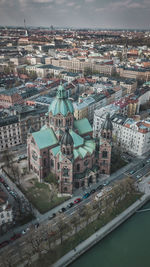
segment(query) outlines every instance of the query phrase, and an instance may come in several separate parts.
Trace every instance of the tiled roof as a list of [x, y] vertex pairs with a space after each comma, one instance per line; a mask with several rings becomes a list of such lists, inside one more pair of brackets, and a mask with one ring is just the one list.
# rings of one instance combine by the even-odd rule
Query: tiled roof
[[39, 149], [44, 149], [42, 148], [48, 147], [54, 145], [58, 143], [58, 141], [52, 129], [50, 128], [43, 130], [33, 133], [32, 135]]
[[92, 131], [92, 128], [87, 118], [83, 118], [83, 119], [75, 121], [74, 122], [74, 126], [78, 131], [79, 134], [84, 134]]

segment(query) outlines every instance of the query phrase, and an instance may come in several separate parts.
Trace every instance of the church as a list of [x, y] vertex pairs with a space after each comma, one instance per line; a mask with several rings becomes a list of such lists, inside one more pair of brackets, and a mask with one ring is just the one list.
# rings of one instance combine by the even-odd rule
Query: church
[[112, 130], [112, 125], [109, 114], [107, 116], [105, 121], [102, 126], [101, 137], [97, 139], [92, 138], [93, 133], [92, 128], [87, 118], [84, 118], [80, 120], [75, 120], [74, 115], [74, 111], [72, 103], [67, 97], [64, 86], [61, 84], [58, 88], [56, 97], [49, 106], [47, 123], [40, 130], [40, 131], [28, 133], [27, 145], [28, 163], [29, 170], [34, 172], [41, 183], [51, 173], [55, 174], [59, 187], [59, 192], [66, 195], [67, 194], [72, 195], [75, 189], [85, 186], [86, 188], [90, 183], [94, 183], [98, 180], [99, 174], [110, 174], [111, 152]]

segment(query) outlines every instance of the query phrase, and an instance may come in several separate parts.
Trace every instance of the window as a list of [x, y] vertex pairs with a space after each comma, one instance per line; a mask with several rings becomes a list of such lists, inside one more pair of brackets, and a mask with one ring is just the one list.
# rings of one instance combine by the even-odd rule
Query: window
[[64, 167], [63, 170], [63, 176], [69, 176], [69, 171], [67, 167]]
[[107, 151], [103, 151], [102, 154], [102, 156], [103, 158], [107, 158], [108, 154], [108, 152]]
[[86, 161], [85, 159], [84, 164], [86, 167], [89, 163], [89, 161], [87, 160]]
[[44, 168], [46, 165], [46, 157], [45, 159], [44, 157], [43, 162]]
[[76, 169], [77, 167], [77, 171], [80, 171], [80, 164], [77, 164]]
[[57, 164], [57, 168], [59, 171], [60, 167], [60, 164], [58, 162]]
[[51, 167], [54, 167], [54, 161], [55, 160], [51, 159]]

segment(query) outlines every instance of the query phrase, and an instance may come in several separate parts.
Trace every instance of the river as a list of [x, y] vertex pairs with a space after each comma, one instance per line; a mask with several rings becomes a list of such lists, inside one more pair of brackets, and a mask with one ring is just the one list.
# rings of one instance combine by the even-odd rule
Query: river
[[[73, 267], [131, 267], [150, 267], [150, 211], [145, 212], [137, 213], [130, 218], [91, 249], [84, 254], [73, 263], [68, 266]], [[146, 208], [150, 208], [150, 202], [145, 205], [142, 209]]]

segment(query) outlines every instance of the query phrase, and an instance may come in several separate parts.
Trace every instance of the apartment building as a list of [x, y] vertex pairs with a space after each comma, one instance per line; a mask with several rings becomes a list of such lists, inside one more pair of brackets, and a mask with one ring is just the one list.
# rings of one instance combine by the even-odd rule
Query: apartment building
[[0, 189], [0, 226], [5, 225], [3, 224], [11, 223], [13, 220], [13, 214], [11, 205], [8, 202], [8, 198], [5, 192]]

